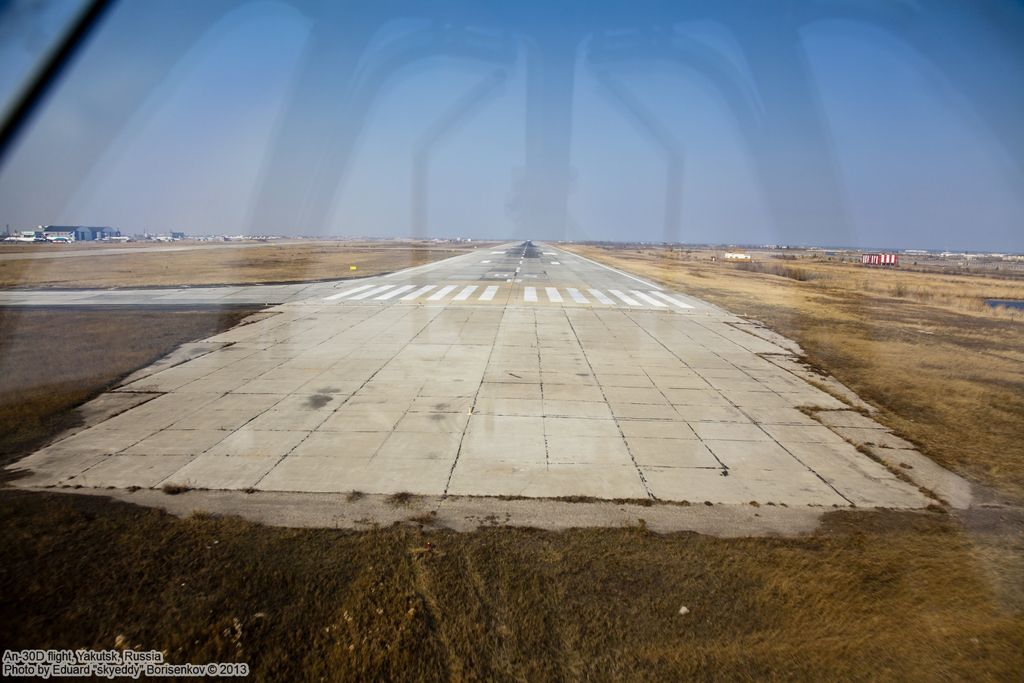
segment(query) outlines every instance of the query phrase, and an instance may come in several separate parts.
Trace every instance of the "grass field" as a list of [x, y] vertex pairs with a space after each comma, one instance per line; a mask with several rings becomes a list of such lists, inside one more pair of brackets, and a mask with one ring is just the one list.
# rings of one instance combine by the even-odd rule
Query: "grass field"
[[240, 520], [196, 516], [182, 521], [159, 512], [88, 497], [4, 492], [0, 494], [0, 552], [3, 556], [0, 639], [9, 648], [130, 647], [163, 649], [172, 662], [248, 661], [257, 680], [585, 680], [1013, 680], [1024, 665], [1024, 573], [1020, 568], [1022, 519], [995, 525], [983, 518], [967, 521], [977, 529], [965, 533], [962, 521], [935, 514], [833, 513], [820, 533], [799, 539], [717, 539], [694, 534], [654, 535], [640, 528], [551, 532], [497, 527], [464, 534], [402, 526], [363, 532], [264, 528]]
[[880, 410], [880, 420], [920, 447], [924, 453], [947, 467], [997, 491], [1002, 498], [1017, 505], [1024, 502], [1024, 334], [1024, 312], [986, 307], [985, 298], [1024, 299], [1024, 280], [1004, 277], [874, 269], [813, 259], [782, 260], [772, 259], [736, 264], [708, 260], [708, 254], [665, 250], [568, 246], [571, 251], [650, 277], [727, 308], [734, 313], [756, 319], [801, 344], [811, 364], [828, 371]]
[[[46, 248], [8, 247], [0, 254], [37, 253], [75, 254], [57, 258], [0, 260], [0, 287], [87, 288], [282, 283], [369, 276], [415, 266], [456, 255], [481, 245], [436, 244], [423, 242], [346, 242], [304, 241], [275, 244], [201, 245], [193, 243], [106, 245], [107, 249], [158, 249], [137, 253], [96, 254], [99, 247], [77, 247], [62, 245], [42, 245]], [[182, 246], [195, 247], [178, 251]]]

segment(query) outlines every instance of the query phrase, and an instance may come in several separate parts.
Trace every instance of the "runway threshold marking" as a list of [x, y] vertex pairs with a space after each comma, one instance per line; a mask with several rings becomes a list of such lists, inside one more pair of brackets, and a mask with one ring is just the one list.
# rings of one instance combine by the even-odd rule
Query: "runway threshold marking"
[[[402, 301], [412, 301], [431, 293], [425, 300], [432, 302], [444, 301], [458, 289], [460, 285], [424, 285], [415, 290], [416, 284], [396, 285], [386, 285], [366, 284], [323, 298], [329, 300], [347, 298], [352, 301], [372, 298], [377, 301], [387, 301], [395, 299]], [[523, 288], [522, 302], [527, 303], [539, 303], [539, 288], [544, 290], [548, 302], [558, 304], [563, 303], [568, 299], [580, 305], [616, 305], [617, 302], [597, 288], [582, 289], [574, 287], [542, 287], [528, 286]], [[629, 306], [660, 308], [668, 308], [670, 304], [684, 310], [692, 310], [694, 306], [661, 291], [622, 290], [608, 289], [610, 294]], [[486, 286], [481, 290], [476, 284], [463, 287], [450, 301], [466, 301], [478, 293], [477, 301], [493, 301], [501, 289], [498, 285]], [[593, 298], [588, 298], [585, 291]]]
[[613, 289], [609, 289], [608, 291], [628, 305], [635, 306], [640, 304], [635, 300], [626, 295], [622, 292], [618, 290]]
[[652, 295], [657, 296], [674, 304], [684, 309], [693, 309], [693, 306], [673, 297], [670, 296], [662, 292], [651, 292]]
[[327, 301], [340, 299], [359, 292], [374, 286], [373, 284], [362, 285], [362, 286], [346, 290], [323, 298], [323, 300]]
[[382, 286], [376, 287], [360, 293], [350, 298], [350, 300], [360, 300], [365, 299], [371, 296], [375, 296], [384, 292], [389, 289], [395, 287], [395, 285], [386, 285]]
[[425, 293], [430, 291], [436, 288], [436, 285], [426, 285], [402, 297], [400, 300], [403, 301], [413, 300]]
[[413, 289], [416, 285], [404, 285], [376, 297], [375, 300], [387, 300], [393, 298], [393, 297]]
[[589, 300], [576, 288], [567, 288], [568, 293], [575, 302], [585, 304], [590, 304]]
[[427, 298], [428, 301], [437, 301], [443, 298], [450, 292], [456, 288], [456, 285], [447, 285], [438, 290], [438, 291]]
[[667, 304], [652, 297], [640, 291], [636, 290], [630, 290], [632, 294], [636, 296], [647, 303], [652, 306], [659, 307], [667, 307]]

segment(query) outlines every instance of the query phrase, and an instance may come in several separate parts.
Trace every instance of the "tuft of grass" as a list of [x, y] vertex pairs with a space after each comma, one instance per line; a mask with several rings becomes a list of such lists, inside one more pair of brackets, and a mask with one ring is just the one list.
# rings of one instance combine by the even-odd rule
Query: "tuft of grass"
[[408, 507], [417, 497], [416, 495], [406, 491], [401, 492], [398, 492], [391, 495], [386, 498], [386, 502], [393, 507]]
[[824, 277], [821, 273], [804, 268], [764, 261], [752, 261], [732, 264], [734, 268], [744, 271], [762, 273], [786, 278], [801, 282], [806, 282], [821, 279]]
[[431, 526], [437, 523], [437, 512], [432, 510], [409, 518], [409, 522], [423, 526]]
[[161, 489], [165, 494], [172, 495], [178, 495], [191, 490], [191, 487], [185, 484], [166, 483]]

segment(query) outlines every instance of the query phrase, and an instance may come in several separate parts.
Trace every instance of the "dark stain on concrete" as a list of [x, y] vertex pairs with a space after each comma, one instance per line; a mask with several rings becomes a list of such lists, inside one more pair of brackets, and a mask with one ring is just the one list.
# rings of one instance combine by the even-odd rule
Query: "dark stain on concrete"
[[313, 409], [318, 409], [329, 403], [333, 397], [326, 394], [321, 393], [310, 396], [308, 400], [308, 405]]

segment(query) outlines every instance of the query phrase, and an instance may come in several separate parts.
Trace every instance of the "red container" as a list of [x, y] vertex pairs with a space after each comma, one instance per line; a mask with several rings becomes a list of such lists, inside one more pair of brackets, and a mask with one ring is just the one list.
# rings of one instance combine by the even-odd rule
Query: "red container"
[[862, 265], [879, 266], [898, 267], [898, 254], [892, 253], [866, 253], [862, 255]]

